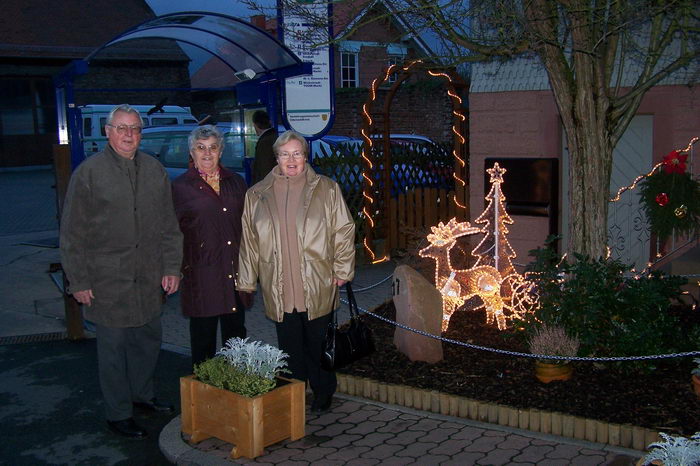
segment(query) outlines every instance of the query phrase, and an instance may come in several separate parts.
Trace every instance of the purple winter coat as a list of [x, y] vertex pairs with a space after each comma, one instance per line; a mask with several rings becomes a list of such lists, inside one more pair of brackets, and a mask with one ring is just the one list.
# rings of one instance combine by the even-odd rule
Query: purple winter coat
[[184, 239], [184, 251], [182, 267], [181, 296], [182, 312], [186, 317], [203, 317], [220, 315], [243, 310], [236, 297], [235, 284], [235, 272], [238, 268], [238, 258], [241, 235], [241, 221], [246, 185], [241, 177], [221, 166], [220, 171], [220, 196], [199, 176], [196, 169], [192, 168], [174, 180], [172, 185], [175, 210]]

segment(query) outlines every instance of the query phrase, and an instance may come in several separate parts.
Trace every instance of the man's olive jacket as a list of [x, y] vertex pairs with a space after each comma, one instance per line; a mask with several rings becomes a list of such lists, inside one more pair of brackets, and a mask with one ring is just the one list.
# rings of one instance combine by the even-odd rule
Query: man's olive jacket
[[[355, 225], [338, 184], [329, 178], [315, 173], [308, 164], [303, 175], [306, 179], [296, 220], [296, 227], [304, 295], [309, 321], [325, 315], [338, 306], [339, 300], [334, 278], [350, 281], [354, 278], [355, 254]], [[243, 229], [239, 260], [239, 274], [236, 288], [240, 291], [254, 292], [259, 278], [267, 317], [276, 322], [281, 322], [284, 316], [283, 295], [283, 267], [281, 263], [281, 226], [273, 191], [274, 173], [270, 172], [263, 180], [249, 189], [246, 194], [242, 221]]]
[[94, 296], [91, 306], [84, 306], [87, 319], [101, 325], [112, 327], [134, 327], [144, 325], [160, 314], [162, 302], [161, 280], [164, 275], [179, 276], [182, 257], [182, 237], [174, 211], [170, 183], [166, 172], [160, 162], [143, 152], [137, 152], [133, 160], [121, 157], [108, 145], [105, 150], [90, 157], [80, 164], [72, 174], [63, 207], [60, 229], [60, 245], [62, 265], [69, 281], [70, 292], [92, 289]]

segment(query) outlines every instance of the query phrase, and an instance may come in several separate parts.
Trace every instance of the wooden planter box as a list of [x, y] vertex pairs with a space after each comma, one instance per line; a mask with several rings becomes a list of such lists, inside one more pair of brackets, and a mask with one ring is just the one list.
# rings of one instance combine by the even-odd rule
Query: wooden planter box
[[208, 438], [214, 437], [234, 445], [230, 455], [233, 459], [244, 456], [252, 459], [264, 453], [264, 448], [285, 439], [297, 440], [305, 436], [305, 385], [302, 381], [280, 378], [282, 385], [265, 394], [252, 398], [246, 397], [202, 383], [191, 375], [180, 379], [182, 432], [191, 436], [191, 442], [196, 443]]

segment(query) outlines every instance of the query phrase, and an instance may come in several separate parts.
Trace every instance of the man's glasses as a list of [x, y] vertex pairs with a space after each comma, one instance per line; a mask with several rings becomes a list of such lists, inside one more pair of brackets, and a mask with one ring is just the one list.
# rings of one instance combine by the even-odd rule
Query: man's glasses
[[140, 134], [142, 130], [142, 126], [138, 125], [119, 125], [117, 126], [110, 124], [105, 125], [116, 129], [117, 133], [123, 135], [127, 134], [131, 132], [135, 133], [136, 134]]
[[221, 146], [220, 145], [216, 143], [212, 144], [209, 146], [204, 145], [204, 144], [199, 143], [194, 146], [195, 151], [199, 152], [204, 153], [208, 151], [215, 153], [219, 152], [219, 150]]
[[304, 154], [303, 153], [299, 151], [294, 151], [296, 152], [282, 152], [278, 154], [278, 157], [282, 160], [288, 160], [291, 158], [296, 159], [300, 159], [304, 158]]

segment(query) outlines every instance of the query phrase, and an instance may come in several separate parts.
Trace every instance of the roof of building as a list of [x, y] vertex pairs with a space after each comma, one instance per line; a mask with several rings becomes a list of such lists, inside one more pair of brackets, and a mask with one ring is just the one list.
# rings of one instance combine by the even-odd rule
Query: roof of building
[[423, 56], [434, 56], [434, 51], [430, 43], [432, 39], [427, 31], [417, 34], [413, 33], [408, 23], [394, 7], [391, 3], [380, 0], [360, 0], [353, 2], [339, 2], [334, 4], [333, 16], [334, 26], [334, 37], [340, 37], [351, 32], [352, 28], [360, 24], [364, 17], [369, 14], [373, 8], [379, 8], [388, 12], [389, 16], [399, 30], [404, 31], [405, 35], [402, 39], [404, 41], [408, 40], [412, 41]]
[[[546, 71], [538, 57], [533, 55], [522, 55], [513, 59], [502, 61], [495, 60], [487, 63], [474, 63], [471, 68], [471, 78], [470, 93], [489, 92], [548, 90], [550, 86]], [[661, 81], [657, 85], [686, 85], [694, 83], [700, 83], [700, 62], [696, 61], [687, 66], [673, 73]], [[633, 56], [629, 56], [624, 63], [624, 71], [620, 80], [620, 87], [629, 87], [634, 85], [642, 69], [641, 57], [635, 60]], [[677, 42], [666, 49], [657, 69], [671, 61], [680, 51], [680, 46]], [[611, 82], [617, 82], [617, 76], [613, 75]]]
[[3, 4], [2, 13], [0, 17], [0, 56], [9, 57], [31, 57], [71, 59], [84, 57], [96, 48], [122, 32], [138, 24], [156, 16], [144, 0], [121, 0], [117, 3], [111, 0], [62, 0], [58, 3], [54, 0], [5, 0]]

